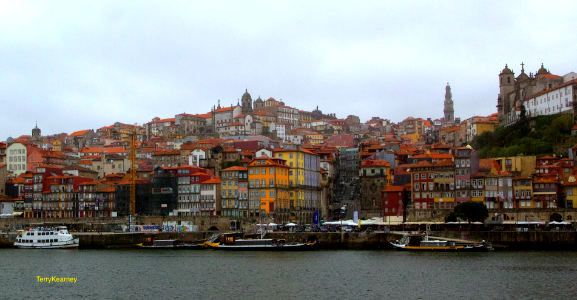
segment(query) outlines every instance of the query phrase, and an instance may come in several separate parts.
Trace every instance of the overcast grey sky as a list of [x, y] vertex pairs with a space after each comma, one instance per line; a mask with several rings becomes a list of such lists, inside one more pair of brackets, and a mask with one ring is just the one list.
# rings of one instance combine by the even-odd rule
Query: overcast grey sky
[[397, 122], [409, 116], [442, 118], [445, 86], [449, 81], [453, 92], [455, 116], [465, 119], [475, 115], [488, 115], [496, 112], [499, 73], [507, 62], [518, 76], [523, 61], [527, 73], [537, 71], [542, 62], [553, 74], [562, 75], [576, 70], [574, 18], [577, 2], [525, 1], [206, 1], [0, 1], [0, 97], [2, 104], [0, 123], [0, 140], [30, 133], [37, 120], [43, 135], [99, 128], [116, 122], [144, 124], [154, 117], [170, 118], [179, 113], [207, 113], [219, 98], [222, 105], [236, 104], [247, 87], [253, 99], [274, 97], [297, 109], [312, 111], [317, 105], [325, 113], [336, 113], [340, 119], [352, 114], [359, 116], [363, 122], [376, 115]]

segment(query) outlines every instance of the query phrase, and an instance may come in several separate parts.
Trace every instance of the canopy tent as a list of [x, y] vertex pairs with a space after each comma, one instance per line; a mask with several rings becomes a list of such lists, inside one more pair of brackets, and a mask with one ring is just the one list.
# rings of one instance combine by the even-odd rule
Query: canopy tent
[[[461, 221], [459, 222], [448, 222], [445, 224], [464, 224], [462, 225], [467, 224], [467, 225], [470, 224], [466, 221]], [[472, 224], [478, 225], [482, 225], [484, 223], [480, 222], [472, 222]]]
[[569, 223], [565, 222], [559, 222], [553, 221], [549, 223], [548, 222], [547, 226], [552, 225], [569, 225]]

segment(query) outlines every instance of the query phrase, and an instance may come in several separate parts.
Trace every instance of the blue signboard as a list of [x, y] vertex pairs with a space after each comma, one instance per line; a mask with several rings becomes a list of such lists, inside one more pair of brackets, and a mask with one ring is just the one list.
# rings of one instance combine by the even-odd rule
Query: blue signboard
[[313, 223], [315, 224], [319, 224], [319, 214], [318, 212], [314, 212], [314, 219]]

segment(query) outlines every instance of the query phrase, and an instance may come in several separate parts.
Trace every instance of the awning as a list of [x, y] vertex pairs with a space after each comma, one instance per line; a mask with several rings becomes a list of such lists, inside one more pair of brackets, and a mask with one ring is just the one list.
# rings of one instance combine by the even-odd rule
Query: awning
[[410, 225], [414, 225], [427, 224], [446, 224], [443, 222], [406, 222], [402, 224]]
[[23, 214], [23, 212], [14, 212], [13, 211], [12, 216], [18, 216]]

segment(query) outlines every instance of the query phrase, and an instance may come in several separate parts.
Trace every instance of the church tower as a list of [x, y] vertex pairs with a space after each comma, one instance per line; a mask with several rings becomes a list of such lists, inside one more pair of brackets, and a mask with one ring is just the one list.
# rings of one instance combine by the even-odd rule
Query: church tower
[[41, 130], [37, 127], [37, 123], [35, 127], [35, 128], [32, 129], [31, 143], [38, 145], [40, 148], [42, 145]]
[[241, 101], [242, 107], [242, 114], [251, 114], [252, 112], [252, 99], [246, 88], [244, 95], [243, 93]]
[[454, 120], [454, 116], [453, 103], [451, 89], [448, 82], [447, 82], [446, 91], [444, 105], [444, 111], [445, 121], [448, 122], [453, 122]]

